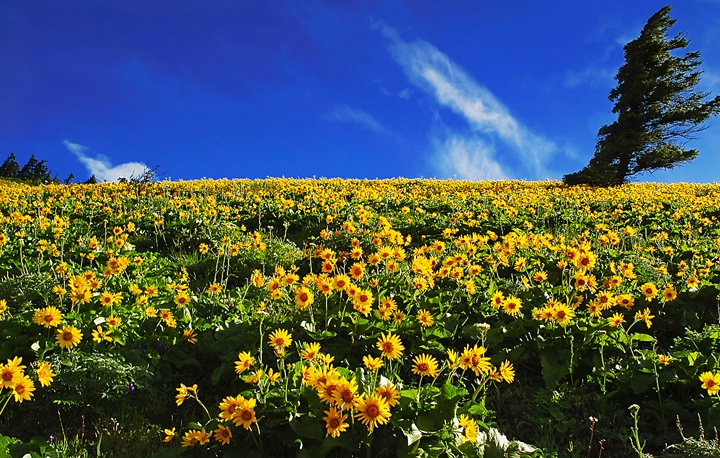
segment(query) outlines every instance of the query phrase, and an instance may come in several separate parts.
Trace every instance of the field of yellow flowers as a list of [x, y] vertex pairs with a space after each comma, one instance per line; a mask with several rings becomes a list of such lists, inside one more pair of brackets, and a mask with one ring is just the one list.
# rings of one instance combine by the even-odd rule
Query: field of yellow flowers
[[642, 456], [720, 425], [720, 290], [720, 185], [635, 184], [612, 188], [567, 187], [557, 182], [474, 182], [419, 180], [311, 180], [269, 179], [39, 186], [2, 182], [0, 195], [0, 452], [88, 456], [504, 456]]

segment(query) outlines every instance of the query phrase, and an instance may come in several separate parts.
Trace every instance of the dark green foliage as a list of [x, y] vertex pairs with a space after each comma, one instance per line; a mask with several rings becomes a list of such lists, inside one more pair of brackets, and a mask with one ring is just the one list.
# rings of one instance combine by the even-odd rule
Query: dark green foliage
[[683, 33], [671, 38], [667, 37], [668, 30], [676, 21], [669, 16], [671, 6], [665, 6], [650, 18], [639, 36], [624, 47], [625, 62], [616, 75], [618, 85], [610, 92], [609, 99], [615, 103], [612, 111], [618, 115], [616, 122], [600, 127], [594, 156], [588, 165], [580, 171], [563, 176], [565, 184], [617, 185], [627, 182], [631, 176], [660, 169], [669, 169], [692, 160], [699, 154], [696, 149], [685, 149], [685, 145], [695, 134], [703, 129], [702, 123], [720, 112], [720, 96], [708, 101], [702, 101], [710, 94], [694, 90], [700, 80], [701, 71], [697, 69], [701, 63], [699, 51], [688, 52], [681, 56], [672, 55], [674, 51], [683, 50], [690, 42]]
[[0, 177], [7, 178], [15, 178], [19, 175], [20, 171], [20, 167], [13, 152], [11, 153], [5, 161], [0, 166]]

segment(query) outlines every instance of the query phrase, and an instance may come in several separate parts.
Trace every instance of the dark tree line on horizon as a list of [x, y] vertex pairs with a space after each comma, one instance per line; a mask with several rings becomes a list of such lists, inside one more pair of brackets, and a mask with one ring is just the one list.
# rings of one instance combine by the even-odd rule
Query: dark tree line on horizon
[[[30, 158], [21, 168], [14, 153], [11, 153], [0, 166], [0, 179], [8, 179], [29, 184], [46, 184], [50, 183], [70, 185], [74, 182], [74, 175], [72, 172], [63, 182], [58, 178], [57, 174], [53, 177], [46, 160], [39, 160], [32, 154]], [[93, 184], [98, 182], [94, 175], [87, 180], [81, 183], [88, 184]]]

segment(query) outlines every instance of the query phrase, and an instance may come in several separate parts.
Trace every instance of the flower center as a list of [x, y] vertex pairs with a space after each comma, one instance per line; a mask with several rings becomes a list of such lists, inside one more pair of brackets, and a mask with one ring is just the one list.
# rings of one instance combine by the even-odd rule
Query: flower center
[[366, 410], [366, 414], [368, 417], [375, 418], [380, 415], [379, 414], [379, 410], [378, 406], [374, 405], [369, 405]]

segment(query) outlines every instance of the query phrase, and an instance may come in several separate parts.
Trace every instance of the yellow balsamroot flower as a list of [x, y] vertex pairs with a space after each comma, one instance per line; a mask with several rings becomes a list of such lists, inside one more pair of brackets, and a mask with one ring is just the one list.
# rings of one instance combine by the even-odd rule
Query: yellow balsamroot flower
[[259, 383], [262, 378], [264, 372], [261, 368], [254, 373], [249, 375], [244, 378], [243, 379], [244, 382], [251, 384], [255, 384]]
[[382, 353], [382, 357], [392, 360], [400, 358], [405, 347], [403, 345], [400, 339], [397, 335], [393, 335], [391, 331], [386, 334], [382, 333], [376, 344]]
[[94, 342], [99, 343], [103, 341], [112, 342], [113, 338], [108, 335], [113, 331], [109, 330], [107, 332], [103, 330], [101, 326], [97, 326], [97, 329], [92, 331], [91, 335]]
[[303, 286], [295, 290], [295, 302], [297, 306], [300, 310], [308, 310], [309, 306], [313, 304], [314, 300], [314, 296], [312, 292], [308, 288]]
[[70, 325], [56, 331], [56, 340], [61, 347], [66, 349], [70, 349], [80, 343], [82, 339], [83, 335], [75, 326]]
[[8, 308], [6, 300], [2, 299], [0, 299], [0, 318]]
[[113, 315], [109, 316], [106, 321], [109, 327], [114, 328], [119, 328], [122, 323], [122, 319]]
[[53, 372], [52, 367], [49, 362], [40, 362], [35, 370], [38, 380], [43, 388], [52, 384], [53, 378], [56, 374]]
[[236, 416], [238, 407], [240, 406], [241, 402], [238, 398], [242, 398], [242, 395], [237, 398], [230, 396], [224, 398], [222, 402], [219, 405], [220, 412], [218, 415], [220, 419], [227, 420], [232, 420]]
[[35, 390], [34, 382], [30, 378], [24, 375], [17, 379], [12, 389], [12, 393], [14, 397], [14, 401], [20, 403], [26, 400], [30, 400]]
[[363, 357], [363, 362], [366, 368], [370, 370], [377, 370], [384, 366], [384, 363], [380, 357], [376, 358], [368, 355]]
[[615, 313], [613, 316], [608, 318], [608, 325], [611, 327], [617, 327], [621, 325], [624, 321], [624, 316], [620, 313]]
[[183, 437], [181, 443], [182, 447], [191, 447], [199, 444], [203, 445], [209, 442], [211, 436], [205, 431], [205, 427], [201, 430], [191, 430], [186, 432]]
[[209, 294], [214, 295], [219, 294], [222, 290], [222, 288], [220, 284], [216, 283], [213, 283], [209, 285], [207, 289]]
[[316, 342], [308, 343], [304, 345], [300, 355], [302, 360], [308, 362], [312, 361], [319, 355], [321, 347], [320, 343]]
[[44, 308], [37, 310], [33, 316], [32, 320], [33, 322], [46, 328], [51, 327], [57, 327], [61, 323], [63, 316], [61, 312], [57, 308], [52, 306], [49, 306]]
[[336, 406], [344, 410], [353, 410], [358, 400], [358, 396], [357, 394], [358, 388], [357, 381], [353, 378], [348, 380], [343, 377], [338, 381], [332, 394], [333, 400]]
[[191, 329], [185, 329], [183, 332], [183, 336], [187, 339], [189, 343], [193, 344], [197, 343], [197, 336], [195, 332]]
[[634, 299], [632, 295], [628, 294], [624, 294], [622, 295], [616, 296], [616, 304], [625, 308], [629, 310], [634, 306]]
[[174, 298], [174, 302], [177, 306], [181, 307], [182, 306], [187, 306], [190, 302], [191, 300], [189, 295], [184, 291], [179, 291]]
[[232, 433], [231, 430], [223, 425], [218, 425], [218, 428], [214, 432], [214, 439], [223, 445], [228, 445], [232, 437]]
[[439, 373], [437, 360], [433, 356], [425, 354], [417, 355], [413, 360], [412, 372], [418, 375], [422, 376], [437, 377]]
[[574, 316], [574, 312], [573, 309], [562, 303], [558, 303], [551, 309], [552, 319], [561, 326], [565, 326], [570, 323]]
[[657, 295], [658, 293], [658, 289], [653, 283], [649, 282], [644, 284], [641, 287], [641, 291], [642, 293], [649, 302], [653, 300]]
[[368, 429], [369, 433], [372, 433], [375, 427], [379, 425], [387, 424], [391, 415], [389, 406], [385, 398], [376, 393], [369, 397], [363, 394], [358, 401], [354, 417], [362, 422]]
[[239, 375], [246, 371], [254, 364], [255, 360], [253, 356], [248, 352], [242, 352], [238, 354], [238, 359], [235, 363], [235, 372]]
[[279, 379], [281, 374], [279, 372], [275, 372], [271, 367], [267, 372], [266, 374], [266, 378], [272, 383], [276, 383]]
[[434, 323], [434, 319], [431, 313], [425, 309], [421, 309], [418, 313], [416, 317], [421, 326], [426, 327], [430, 327]]
[[349, 414], [342, 414], [342, 411], [338, 411], [335, 407], [331, 407], [330, 410], [323, 412], [327, 415], [323, 419], [326, 423], [326, 428], [327, 434], [335, 438], [337, 437], [349, 427], [349, 424], [345, 422]]
[[672, 357], [668, 355], [658, 355], [658, 362], [663, 365], [669, 365], [669, 364], [672, 359]]
[[183, 384], [181, 384], [179, 388], [175, 388], [178, 393], [176, 396], [176, 402], [177, 406], [182, 405], [185, 400], [194, 396], [197, 392], [197, 383], [189, 387]]
[[669, 302], [675, 300], [677, 297], [677, 293], [672, 284], [669, 284], [665, 286], [663, 293], [663, 297], [664, 301]]
[[458, 423], [461, 429], [461, 443], [469, 442], [473, 443], [477, 443], [478, 428], [477, 423], [472, 419], [463, 414], [462, 413], [458, 419]]
[[164, 435], [163, 440], [162, 438], [163, 443], [167, 443], [171, 442], [174, 438], [176, 434], [176, 428], [174, 427], [171, 429], [164, 429], [163, 433]]
[[504, 312], [512, 316], [516, 316], [521, 315], [522, 301], [518, 298], [514, 296], [509, 296], [503, 301], [502, 306]]
[[0, 364], [0, 382], [1, 384], [0, 388], [8, 388], [12, 389], [20, 378], [24, 375], [23, 371], [27, 366], [21, 365], [22, 359], [21, 357], [14, 357], [12, 360], [8, 359], [6, 364]]
[[512, 383], [515, 377], [515, 373], [513, 365], [509, 361], [505, 360], [505, 361], [501, 363], [500, 367], [499, 372], [504, 381], [508, 383]]
[[283, 329], [279, 329], [271, 333], [269, 337], [269, 341], [270, 345], [276, 349], [283, 349], [291, 345], [292, 341], [292, 336], [287, 330]]
[[456, 370], [459, 366], [459, 355], [456, 351], [452, 349], [448, 349], [447, 352], [448, 355], [447, 362], [448, 367], [452, 370]]
[[644, 321], [649, 330], [652, 325], [651, 319], [655, 317], [656, 316], [649, 314], [651, 313], [649, 308], [646, 308], [645, 310], [641, 312], [637, 312], [635, 316], [635, 320], [640, 321]]
[[720, 373], [713, 373], [708, 371], [701, 374], [699, 378], [702, 383], [702, 388], [707, 390], [709, 396], [713, 396], [720, 391]]
[[238, 405], [236, 409], [236, 414], [232, 421], [238, 427], [242, 425], [246, 430], [249, 430], [252, 424], [257, 423], [256, 412], [255, 414], [256, 400], [254, 399], [246, 399], [242, 396], [238, 396]]
[[475, 343], [474, 347], [466, 346], [459, 358], [459, 366], [464, 370], [471, 369], [476, 376], [489, 374], [492, 367], [490, 363], [490, 358], [483, 356], [487, 350], [482, 346], [478, 347]]
[[385, 399], [389, 407], [393, 407], [399, 404], [400, 392], [396, 385], [394, 385], [389, 379], [384, 385], [380, 385], [377, 390], [377, 395]]
[[173, 313], [168, 310], [164, 309], [159, 312], [161, 320], [169, 327], [174, 328], [176, 325], [176, 321], [173, 316]]

